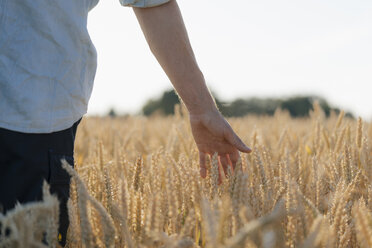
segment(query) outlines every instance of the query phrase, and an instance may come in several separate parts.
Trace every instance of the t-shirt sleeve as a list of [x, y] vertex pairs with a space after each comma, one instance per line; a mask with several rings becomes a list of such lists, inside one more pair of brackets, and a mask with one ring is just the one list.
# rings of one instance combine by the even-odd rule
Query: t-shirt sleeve
[[121, 5], [131, 7], [137, 7], [142, 8], [153, 7], [161, 5], [166, 3], [172, 0], [120, 0]]

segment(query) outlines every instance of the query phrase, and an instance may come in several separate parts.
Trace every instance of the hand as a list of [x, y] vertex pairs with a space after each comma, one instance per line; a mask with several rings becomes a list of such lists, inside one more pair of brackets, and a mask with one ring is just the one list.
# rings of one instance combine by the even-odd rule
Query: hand
[[[207, 155], [213, 156], [212, 155], [217, 152], [218, 154], [219, 161], [224, 171], [225, 175], [227, 175], [227, 169], [229, 165], [234, 169], [236, 164], [240, 157], [238, 150], [239, 151], [247, 153], [251, 153], [251, 149], [245, 145], [235, 133], [229, 124], [217, 110], [215, 111], [211, 111], [205, 114], [190, 114], [190, 122], [193, 136], [199, 151], [200, 167], [200, 174], [204, 179], [206, 176], [206, 163]], [[221, 172], [220, 174], [220, 181], [221, 179]]]

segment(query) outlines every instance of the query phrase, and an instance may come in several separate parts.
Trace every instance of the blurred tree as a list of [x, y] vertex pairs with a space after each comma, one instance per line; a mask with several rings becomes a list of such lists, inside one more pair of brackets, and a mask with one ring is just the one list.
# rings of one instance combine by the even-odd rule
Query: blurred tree
[[142, 110], [143, 114], [147, 116], [153, 114], [156, 110], [156, 112], [160, 111], [162, 114], [167, 115], [174, 114], [174, 106], [179, 103], [180, 103], [179, 98], [175, 91], [173, 90], [169, 90], [164, 92], [160, 99], [153, 100], [149, 100], [143, 107]]
[[108, 113], [107, 115], [112, 118], [116, 117], [117, 116], [116, 112], [114, 108], [111, 108]]
[[296, 97], [290, 98], [286, 100], [283, 100], [280, 106], [283, 109], [288, 110], [292, 117], [299, 117], [308, 116], [309, 112], [309, 111], [313, 109], [313, 99], [310, 97], [305, 97], [299, 96], [301, 97]]
[[243, 115], [252, 114], [262, 115], [264, 114], [269, 115], [273, 115], [275, 111], [279, 106], [280, 102], [280, 100], [276, 99], [267, 99], [252, 98], [248, 99], [239, 99], [235, 100], [229, 104], [226, 104], [224, 109], [221, 111], [224, 115], [232, 117], [245, 116]]

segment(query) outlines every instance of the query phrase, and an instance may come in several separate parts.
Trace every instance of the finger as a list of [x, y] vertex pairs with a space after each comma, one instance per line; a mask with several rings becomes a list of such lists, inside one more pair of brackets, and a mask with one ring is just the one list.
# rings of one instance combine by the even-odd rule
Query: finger
[[233, 169], [235, 170], [236, 165], [240, 157], [239, 153], [236, 149], [233, 153], [229, 154], [229, 158], [231, 162], [232, 166]]
[[202, 178], [205, 178], [206, 176], [206, 155], [205, 153], [199, 152], [200, 168], [200, 174]]
[[225, 137], [228, 142], [235, 147], [240, 151], [242, 152], [249, 153], [252, 151], [249, 147], [245, 145], [241, 139], [236, 135], [234, 131], [230, 128], [225, 134]]
[[219, 175], [218, 180], [218, 184], [219, 186], [222, 182], [222, 172], [223, 174], [222, 170], [223, 170], [220, 165], [218, 169]]
[[223, 171], [226, 177], [227, 175], [227, 169], [229, 165], [229, 161], [227, 155], [223, 154], [224, 155], [220, 155], [220, 162], [223, 169]]
[[211, 165], [213, 166], [217, 166], [218, 178], [217, 182], [219, 186], [222, 182], [222, 165], [220, 160], [220, 156], [218, 154], [217, 161], [217, 165]]

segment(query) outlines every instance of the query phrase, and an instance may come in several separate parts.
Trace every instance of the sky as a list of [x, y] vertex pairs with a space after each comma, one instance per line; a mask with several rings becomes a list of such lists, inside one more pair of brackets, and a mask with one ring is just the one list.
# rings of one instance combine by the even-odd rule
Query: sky
[[[342, 108], [366, 119], [372, 120], [372, 1], [368, 0], [347, 1], [343, 0], [282, 1], [272, 0], [255, 1], [239, 0], [178, 0], [197, 60], [209, 87], [221, 99], [227, 101], [237, 98], [260, 97], [286, 97], [294, 95], [318, 95], [324, 97], [333, 106]], [[87, 114], [106, 114], [111, 107], [119, 113], [138, 113], [145, 102], [150, 98], [159, 97], [164, 90], [170, 89], [172, 85], [150, 51], [131, 8], [121, 6], [118, 0], [103, 0], [89, 13], [88, 28], [92, 40], [98, 52], [98, 67], [93, 91]]]

